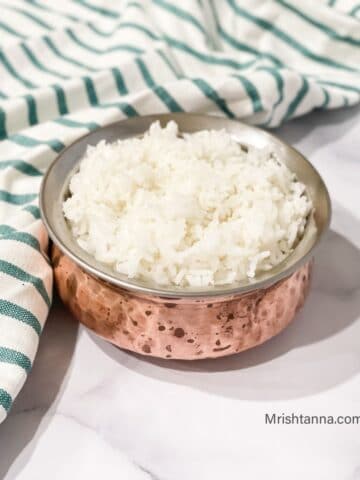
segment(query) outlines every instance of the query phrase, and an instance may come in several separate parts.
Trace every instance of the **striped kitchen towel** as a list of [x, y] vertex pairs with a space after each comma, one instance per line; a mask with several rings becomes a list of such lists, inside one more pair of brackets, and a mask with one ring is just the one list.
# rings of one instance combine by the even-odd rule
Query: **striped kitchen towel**
[[195, 111], [224, 115], [267, 127], [273, 127], [316, 108], [329, 109], [357, 104], [360, 94], [360, 5], [350, 0], [182, 0], [139, 0], [135, 1], [87, 0], [0, 0], [0, 242], [0, 421], [5, 418], [33, 363], [42, 329], [51, 304], [52, 290], [52, 271], [46, 255], [47, 236], [39, 218], [38, 191], [42, 175], [49, 164], [64, 147], [89, 131], [118, 119], [159, 112]]

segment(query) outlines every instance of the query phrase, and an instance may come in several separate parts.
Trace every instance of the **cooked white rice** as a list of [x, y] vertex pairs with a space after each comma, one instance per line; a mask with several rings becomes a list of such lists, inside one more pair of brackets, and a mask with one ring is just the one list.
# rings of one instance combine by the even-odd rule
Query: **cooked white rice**
[[155, 122], [142, 139], [135, 138], [109, 143], [102, 141], [95, 147], [89, 146], [78, 171], [70, 181], [70, 196], [63, 204], [64, 213], [80, 246], [98, 260], [131, 278], [151, 281], [163, 286], [175, 285], [196, 287], [227, 284], [254, 277], [259, 273], [270, 269], [286, 258], [303, 232], [307, 217], [312, 207], [303, 184], [298, 181], [293, 173], [270, 152], [249, 147], [247, 152], [224, 131], [204, 131], [179, 137], [177, 124], [171, 121], [164, 129]]

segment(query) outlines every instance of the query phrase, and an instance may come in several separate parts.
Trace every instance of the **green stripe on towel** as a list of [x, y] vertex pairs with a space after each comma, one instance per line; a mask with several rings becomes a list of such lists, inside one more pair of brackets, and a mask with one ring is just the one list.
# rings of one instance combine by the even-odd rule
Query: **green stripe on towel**
[[22, 210], [27, 212], [31, 214], [35, 220], [36, 220], [40, 219], [41, 215], [40, 216], [40, 211], [38, 207], [34, 205], [28, 205], [24, 207], [23, 206]]
[[8, 392], [1, 388], [0, 389], [0, 406], [2, 406], [6, 412], [10, 412], [9, 411], [12, 405], [12, 398], [9, 394]]
[[38, 335], [40, 335], [42, 330], [41, 324], [35, 316], [28, 310], [18, 305], [4, 299], [0, 299], [0, 314], [12, 318], [28, 325], [33, 328]]
[[2, 170], [9, 167], [14, 168], [20, 172], [30, 176], [42, 176], [42, 172], [40, 172], [37, 168], [26, 162], [22, 160], [16, 160], [10, 160], [0, 161], [0, 170]]
[[23, 282], [29, 283], [29, 284], [33, 285], [43, 299], [49, 308], [51, 304], [50, 299], [44, 285], [42, 280], [38, 277], [30, 274], [14, 264], [0, 259], [0, 271], [6, 274]]
[[37, 199], [37, 194], [14, 194], [10, 192], [4, 190], [0, 190], [0, 201], [1, 201], [15, 205], [21, 205], [32, 202], [36, 197]]
[[5, 363], [17, 365], [23, 369], [24, 369], [26, 373], [30, 372], [32, 365], [30, 359], [26, 355], [19, 351], [4, 347], [0, 346], [0, 362]]

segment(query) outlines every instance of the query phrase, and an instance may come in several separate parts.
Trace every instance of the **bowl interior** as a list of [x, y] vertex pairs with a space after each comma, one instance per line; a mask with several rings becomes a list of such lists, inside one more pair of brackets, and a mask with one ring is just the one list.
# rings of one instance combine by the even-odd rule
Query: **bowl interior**
[[[324, 182], [313, 166], [299, 152], [276, 137], [260, 129], [236, 121], [213, 116], [186, 114], [172, 114], [154, 115], [134, 118], [118, 122], [99, 129], [81, 138], [64, 150], [60, 154], [51, 165], [44, 177], [40, 194], [40, 206], [42, 218], [54, 243], [73, 260], [88, 272], [115, 285], [140, 292], [154, 294], [168, 298], [190, 296], [219, 296], [243, 293], [260, 288], [264, 288], [288, 276], [312, 256], [313, 250], [328, 227], [331, 214], [330, 199]], [[201, 288], [162, 287], [150, 283], [131, 279], [98, 262], [77, 244], [63, 215], [62, 204], [68, 193], [69, 180], [78, 167], [88, 145], [95, 145], [104, 138], [109, 142], [130, 137], [142, 135], [156, 119], [164, 126], [169, 120], [175, 120], [179, 126], [180, 132], [190, 133], [205, 129], [224, 129], [243, 145], [251, 145], [259, 148], [268, 147], [289, 167], [306, 186], [307, 193], [312, 200], [315, 212], [309, 217], [304, 234], [291, 255], [273, 269], [258, 276], [252, 281], [238, 282], [230, 285]]]

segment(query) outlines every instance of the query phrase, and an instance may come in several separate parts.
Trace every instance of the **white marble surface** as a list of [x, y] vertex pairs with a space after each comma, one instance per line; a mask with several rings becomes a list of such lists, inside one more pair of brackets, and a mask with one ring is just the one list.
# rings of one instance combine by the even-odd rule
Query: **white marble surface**
[[0, 478], [25, 480], [118, 478], [124, 480], [244, 479], [248, 480], [277, 479], [360, 480], [360, 425], [264, 425], [264, 413], [315, 415], [360, 415], [360, 124], [360, 108], [327, 113], [317, 113], [290, 123], [279, 131], [280, 135], [308, 155], [325, 179], [332, 197], [334, 213], [331, 230], [318, 253], [312, 291], [305, 307], [291, 326], [279, 336], [261, 347], [230, 358], [195, 363], [165, 362], [140, 358], [110, 346], [73, 322], [57, 300], [54, 305], [43, 336], [34, 368], [8, 419], [0, 427]]

